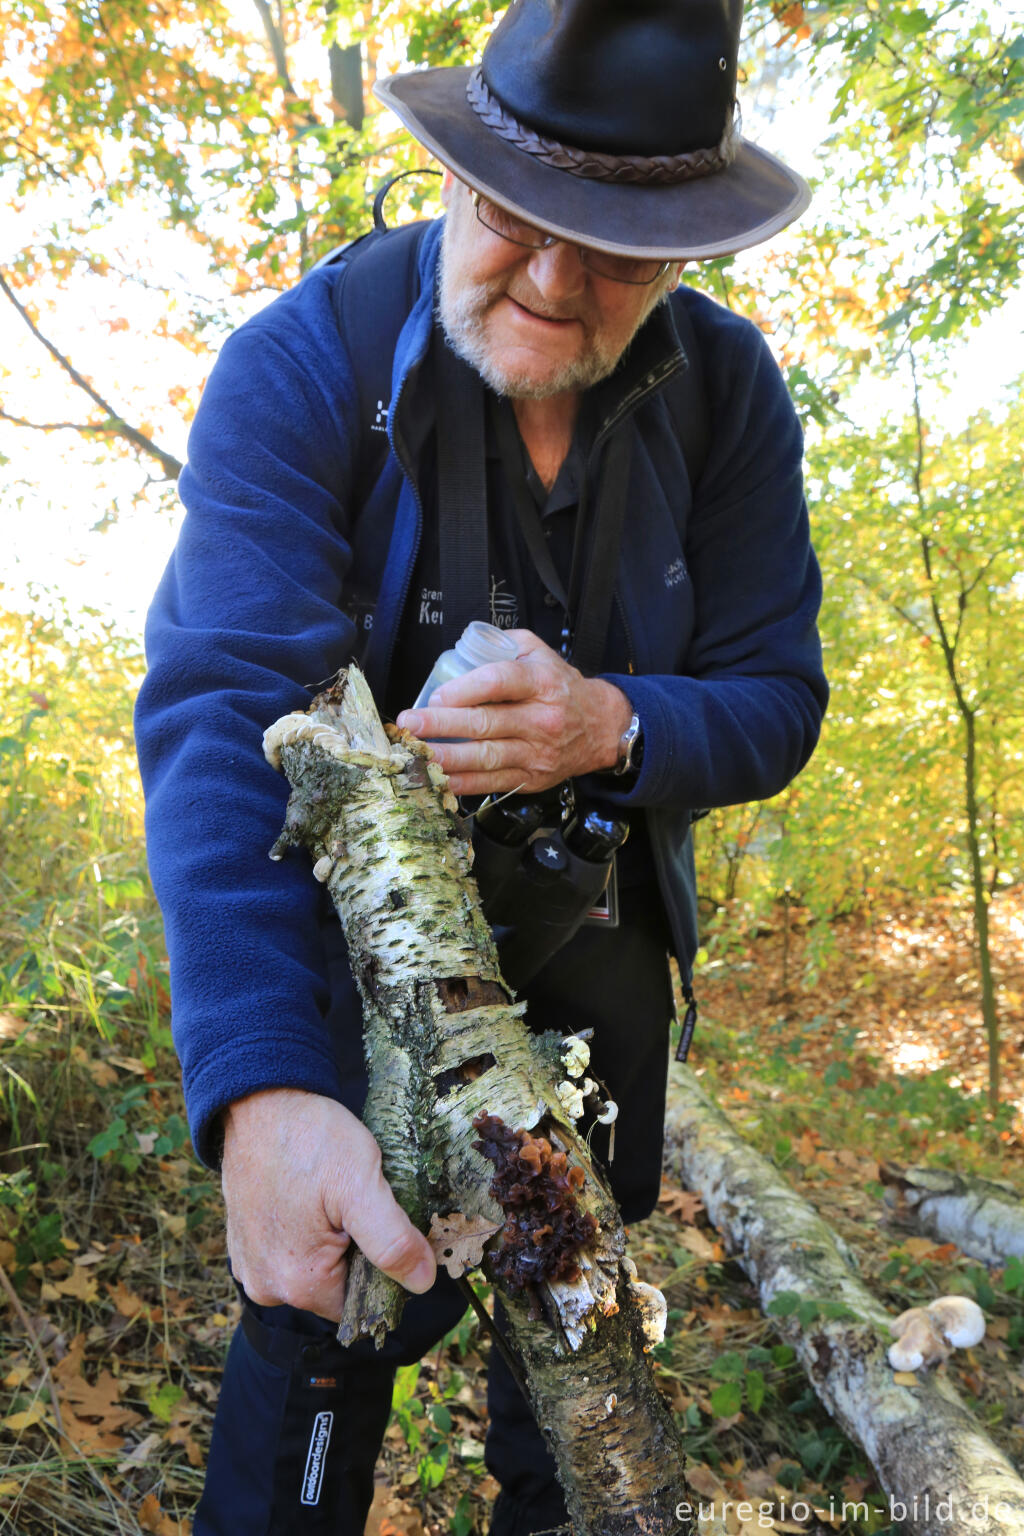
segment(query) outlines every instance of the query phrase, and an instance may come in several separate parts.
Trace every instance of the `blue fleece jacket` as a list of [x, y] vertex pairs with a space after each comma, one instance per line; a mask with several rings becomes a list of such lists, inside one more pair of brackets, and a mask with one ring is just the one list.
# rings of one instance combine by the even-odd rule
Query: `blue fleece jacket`
[[[395, 352], [389, 425], [392, 449], [373, 484], [352, 495], [366, 432], [348, 339], [340, 331], [331, 293], [346, 269], [318, 268], [229, 338], [212, 372], [192, 430], [180, 491], [188, 514], [146, 625], [149, 670], [136, 707], [137, 742], [146, 796], [149, 861], [167, 930], [175, 1033], [195, 1147], [205, 1161], [215, 1159], [215, 1118], [229, 1102], [263, 1088], [282, 1085], [341, 1097], [336, 1054], [324, 1022], [330, 1006], [321, 894], [303, 857], [272, 864], [266, 855], [282, 824], [288, 786], [261, 756], [261, 733], [280, 715], [299, 708], [358, 651], [356, 627], [345, 610], [352, 589], [378, 593], [365, 666], [380, 699], [418, 545], [421, 522], [418, 455], [431, 425], [430, 343], [439, 226], [430, 226], [419, 250], [420, 294], [401, 327]], [[628, 695], [644, 726], [643, 769], [628, 791], [599, 786], [603, 799], [646, 810], [660, 883], [681, 961], [687, 967], [697, 942], [690, 828], [692, 810], [772, 796], [798, 772], [814, 749], [827, 696], [815, 623], [821, 593], [802, 490], [800, 429], [777, 367], [756, 327], [702, 296], [683, 288], [653, 314], [623, 362], [623, 396], [634, 431], [630, 500], [617, 589], [636, 671], [607, 677]], [[670, 314], [685, 304], [703, 359], [712, 429], [706, 466], [692, 496], [678, 434], [661, 386], [683, 360]]]

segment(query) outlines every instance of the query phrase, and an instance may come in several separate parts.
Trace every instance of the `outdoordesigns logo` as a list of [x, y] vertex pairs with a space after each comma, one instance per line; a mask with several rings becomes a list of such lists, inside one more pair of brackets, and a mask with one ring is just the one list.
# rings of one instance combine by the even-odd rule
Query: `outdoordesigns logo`
[[307, 1506], [315, 1506], [319, 1502], [323, 1481], [325, 1458], [331, 1436], [334, 1413], [325, 1411], [317, 1414], [312, 1431], [302, 1485], [301, 1504]]

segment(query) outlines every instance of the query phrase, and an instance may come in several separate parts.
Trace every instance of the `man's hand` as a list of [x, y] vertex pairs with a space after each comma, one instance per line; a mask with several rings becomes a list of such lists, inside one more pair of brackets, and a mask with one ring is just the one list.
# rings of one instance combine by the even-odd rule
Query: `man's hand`
[[381, 1172], [381, 1153], [370, 1131], [340, 1103], [322, 1096], [293, 1089], [275, 1089], [256, 1093], [231, 1105], [226, 1114], [222, 1180], [228, 1215], [228, 1247], [234, 1274], [254, 1302], [263, 1306], [284, 1303], [340, 1321], [347, 1274], [347, 1250], [353, 1240], [373, 1263], [413, 1292], [424, 1292], [434, 1283], [435, 1263], [430, 1247], [399, 1206]]
[[459, 738], [434, 748], [455, 795], [476, 795], [518, 790], [528, 794], [556, 785], [568, 778], [616, 766], [620, 738], [628, 726], [633, 709], [622, 691], [601, 679], [587, 679], [529, 630], [509, 631], [520, 647], [515, 661], [487, 664], [445, 684], [430, 699], [428, 708], [405, 711], [398, 716], [398, 725], [435, 744], [446, 738]]

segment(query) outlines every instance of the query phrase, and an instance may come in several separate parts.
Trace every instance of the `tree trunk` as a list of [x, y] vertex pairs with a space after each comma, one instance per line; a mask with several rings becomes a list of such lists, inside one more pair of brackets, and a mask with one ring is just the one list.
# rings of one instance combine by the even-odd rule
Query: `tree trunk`
[[917, 1536], [1019, 1536], [1024, 1527], [1024, 1482], [963, 1404], [945, 1374], [919, 1375], [915, 1385], [897, 1383], [887, 1360], [889, 1316], [859, 1280], [852, 1254], [807, 1202], [800, 1198], [770, 1163], [747, 1145], [703, 1092], [691, 1070], [676, 1067], [670, 1087], [666, 1134], [666, 1165], [671, 1177], [699, 1192], [726, 1245], [758, 1287], [762, 1309], [782, 1292], [796, 1293], [807, 1306], [776, 1321], [780, 1334], [793, 1346], [821, 1401], [848, 1434], [862, 1445], [890, 1498], [906, 1506], [905, 1527]]
[[990, 1265], [998, 1265], [1013, 1257], [1024, 1258], [1024, 1198], [1010, 1184], [965, 1176], [953, 1171], [923, 1167], [904, 1168], [892, 1163], [879, 1165], [880, 1177], [889, 1190], [886, 1197], [897, 1222], [944, 1242], [953, 1242], [965, 1253]]
[[[551, 1447], [577, 1536], [686, 1536], [694, 1523], [676, 1518], [676, 1505], [689, 1503], [682, 1448], [669, 1411], [656, 1389], [644, 1346], [664, 1298], [636, 1281], [615, 1203], [555, 1089], [568, 1072], [580, 1073], [587, 1050], [553, 1033], [532, 1036], [500, 975], [495, 945], [470, 876], [471, 848], [453, 814], [457, 806], [429, 749], [404, 732], [384, 731], [362, 675], [353, 667], [303, 715], [286, 716], [267, 732], [264, 749], [293, 785], [285, 825], [272, 857], [292, 843], [307, 847], [342, 919], [362, 1002], [370, 1086], [364, 1117], [382, 1149], [385, 1176], [411, 1219], [425, 1231], [433, 1216], [459, 1215], [505, 1227], [490, 1243], [483, 1267], [502, 1292], [513, 1343], [522, 1360], [533, 1409]], [[346, 1343], [368, 1333], [379, 1343], [400, 1316], [406, 1293], [354, 1253], [339, 1337]], [[544, 1230], [525, 1220], [521, 1199], [547, 1178]], [[482, 1149], [505, 1164], [504, 1185]]]
[[[1000, 1028], [992, 963], [988, 910], [990, 894], [984, 873], [980, 837], [980, 815], [978, 801], [976, 735], [976, 713], [968, 704], [961, 690], [957, 687], [956, 696], [965, 727], [964, 790], [967, 842], [970, 864], [975, 934], [981, 985], [982, 1013], [988, 1045], [989, 1083], [989, 1102], [993, 1110], [998, 1107], [1000, 1094]], [[947, 657], [947, 665], [952, 666], [952, 659]]]

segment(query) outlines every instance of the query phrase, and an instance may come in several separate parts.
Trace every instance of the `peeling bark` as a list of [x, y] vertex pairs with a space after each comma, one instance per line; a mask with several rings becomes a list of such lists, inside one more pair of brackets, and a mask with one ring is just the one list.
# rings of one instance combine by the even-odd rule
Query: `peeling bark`
[[781, 1335], [793, 1346], [821, 1401], [844, 1430], [858, 1441], [876, 1469], [885, 1491], [907, 1507], [905, 1529], [919, 1536], [1019, 1536], [1024, 1527], [1024, 1482], [963, 1403], [945, 1373], [919, 1374], [914, 1386], [897, 1383], [886, 1359], [891, 1318], [861, 1283], [852, 1252], [765, 1158], [748, 1146], [704, 1093], [691, 1070], [676, 1067], [671, 1080], [666, 1128], [666, 1168], [674, 1179], [699, 1193], [727, 1248], [758, 1287], [763, 1309], [781, 1292], [793, 1292], [822, 1304], [842, 1303], [845, 1315], [828, 1317], [823, 1310], [805, 1325], [795, 1317], [773, 1319]]
[[[523, 1362], [534, 1411], [553, 1451], [576, 1536], [689, 1536], [694, 1523], [675, 1519], [676, 1505], [693, 1502], [682, 1474], [684, 1455], [670, 1412], [657, 1391], [645, 1350], [651, 1288], [638, 1285], [613, 1197], [555, 1090], [569, 1070], [562, 1035], [532, 1035], [500, 974], [496, 949], [470, 874], [472, 852], [453, 814], [457, 806], [429, 749], [408, 734], [382, 727], [364, 680], [353, 667], [303, 715], [286, 716], [267, 732], [264, 749], [293, 785], [286, 820], [272, 857], [299, 843], [309, 851], [341, 917], [364, 1010], [364, 1037], [370, 1084], [364, 1118], [381, 1146], [385, 1175], [410, 1218], [425, 1231], [433, 1214], [504, 1219], [490, 1189], [494, 1170], [475, 1147], [477, 1116], [496, 1116], [507, 1126], [543, 1137], [583, 1175], [577, 1203], [596, 1223], [596, 1235], [579, 1253], [576, 1279], [542, 1280], [534, 1289], [543, 1317], [534, 1321], [526, 1299], [501, 1285], [511, 1339]], [[346, 1343], [368, 1333], [379, 1343], [401, 1314], [405, 1292], [354, 1252], [339, 1338]]]
[[1024, 1197], [1010, 1184], [966, 1176], [953, 1171], [923, 1167], [904, 1168], [892, 1163], [880, 1165], [879, 1176], [887, 1188], [886, 1203], [892, 1208], [895, 1223], [945, 1242], [953, 1242], [965, 1253], [991, 1265], [1000, 1265], [1012, 1257], [1024, 1257]]

